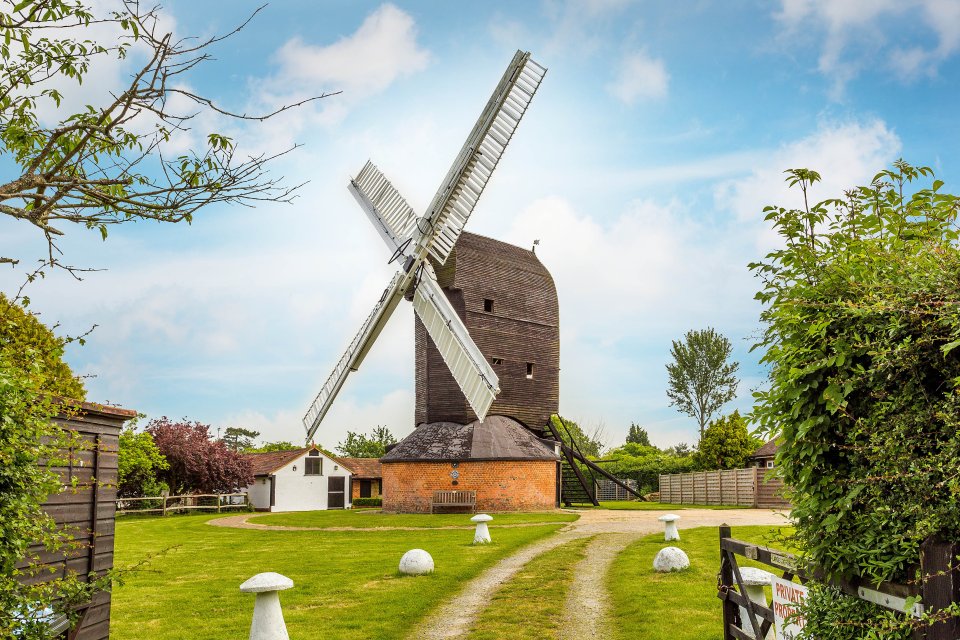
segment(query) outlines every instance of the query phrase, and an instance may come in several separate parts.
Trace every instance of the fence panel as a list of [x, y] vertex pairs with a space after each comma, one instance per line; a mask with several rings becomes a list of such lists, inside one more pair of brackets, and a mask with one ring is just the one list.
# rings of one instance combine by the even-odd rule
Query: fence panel
[[247, 493], [231, 493], [229, 494], [198, 494], [133, 498], [120, 498], [116, 500], [117, 514], [148, 514], [164, 516], [173, 513], [180, 513], [198, 510], [204, 510], [218, 512], [232, 509], [245, 510], [249, 505]]
[[766, 478], [767, 469], [758, 468], [662, 475], [659, 478], [660, 501], [665, 503], [686, 504], [744, 506], [758, 508], [790, 508], [790, 503], [783, 497], [784, 485], [781, 479], [777, 477]]

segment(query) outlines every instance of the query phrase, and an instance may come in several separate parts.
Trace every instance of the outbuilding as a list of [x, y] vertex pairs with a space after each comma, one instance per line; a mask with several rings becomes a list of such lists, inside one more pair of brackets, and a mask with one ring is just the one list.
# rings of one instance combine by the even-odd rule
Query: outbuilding
[[340, 461], [351, 470], [351, 498], [378, 498], [382, 496], [382, 470], [380, 461], [376, 458], [357, 458], [339, 457]]
[[559, 455], [555, 442], [537, 437], [517, 420], [496, 414], [467, 424], [440, 422], [422, 424], [381, 458], [383, 483], [383, 508], [384, 512], [431, 513], [436, 496], [453, 491], [468, 494], [474, 500], [476, 511], [525, 511], [554, 509], [559, 503]]
[[245, 456], [251, 463], [255, 481], [246, 489], [251, 504], [256, 511], [302, 511], [350, 508], [351, 499], [349, 490], [351, 471], [340, 460], [316, 447], [308, 447], [294, 450], [246, 454]]

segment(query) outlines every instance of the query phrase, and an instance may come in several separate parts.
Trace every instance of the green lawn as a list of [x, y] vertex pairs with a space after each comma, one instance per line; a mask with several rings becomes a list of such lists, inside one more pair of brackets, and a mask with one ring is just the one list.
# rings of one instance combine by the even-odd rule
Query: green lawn
[[[280, 595], [291, 638], [325, 637], [342, 639], [401, 638], [415, 623], [474, 576], [521, 547], [557, 531], [563, 524], [510, 528], [491, 527], [494, 544], [471, 546], [473, 532], [460, 530], [340, 532], [326, 531], [264, 531], [210, 527], [205, 522], [218, 516], [210, 514], [178, 517], [122, 519], [116, 523], [116, 567], [125, 568], [166, 549], [141, 570], [131, 573], [113, 594], [111, 633], [113, 640], [209, 639], [244, 638], [248, 635], [254, 596], [238, 592], [240, 583], [260, 572], [275, 571], [292, 578], [296, 587]], [[397, 568], [402, 553], [413, 548], [424, 548], [433, 556], [437, 569], [433, 576], [400, 577]], [[355, 514], [358, 519], [376, 516]]]
[[[617, 639], [672, 640], [720, 640], [722, 636], [721, 602], [717, 597], [716, 585], [719, 568], [719, 542], [717, 526], [681, 530], [682, 541], [665, 544], [662, 533], [648, 536], [631, 545], [618, 556], [611, 568], [608, 580], [610, 587]], [[664, 546], [678, 546], [687, 553], [692, 566], [686, 571], [668, 574], [658, 574], [652, 570], [653, 557]], [[734, 527], [733, 537], [771, 547], [784, 548], [778, 540], [777, 531], [789, 532], [789, 528], [761, 526]], [[764, 566], [739, 558], [741, 566]], [[673, 624], [680, 614], [683, 624]]]
[[[430, 528], [457, 526], [474, 526], [470, 519], [474, 514], [385, 514], [378, 511], [358, 510], [330, 510], [328, 511], [317, 511], [258, 515], [251, 518], [250, 522], [257, 524], [308, 527], [358, 527], [362, 528], [383, 527], [407, 527]], [[573, 521], [580, 517], [576, 514], [552, 511], [531, 513], [494, 513], [491, 526], [502, 524], [539, 523], [561, 523]]]
[[575, 578], [574, 571], [577, 564], [585, 555], [585, 549], [593, 537], [573, 540], [535, 558], [520, 571], [495, 594], [489, 607], [479, 617], [468, 636], [467, 640], [546, 640], [556, 638], [563, 616], [566, 593], [571, 583]]

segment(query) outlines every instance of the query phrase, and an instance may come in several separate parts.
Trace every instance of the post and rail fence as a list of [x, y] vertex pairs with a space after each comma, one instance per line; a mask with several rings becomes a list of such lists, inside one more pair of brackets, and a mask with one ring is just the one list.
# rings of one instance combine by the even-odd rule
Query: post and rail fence
[[229, 509], [245, 510], [249, 509], [249, 500], [246, 493], [231, 493], [227, 494], [197, 494], [128, 498], [116, 498], [116, 515], [127, 514], [158, 514], [164, 516], [169, 514], [193, 511], [211, 511], [219, 513]]
[[[920, 572], [921, 580], [914, 584], [898, 584], [886, 582], [873, 585], [862, 579], [846, 580], [831, 580], [831, 584], [847, 595], [917, 618], [926, 614], [933, 623], [915, 626], [911, 638], [915, 640], [955, 640], [960, 637], [960, 620], [954, 615], [936, 615], [960, 601], [960, 567], [956, 562], [960, 548], [960, 544], [928, 538], [921, 547]], [[749, 640], [774, 637], [770, 630], [776, 623], [791, 622], [782, 613], [749, 598], [738, 557], [763, 565], [782, 574], [782, 581], [793, 582], [796, 578], [802, 586], [808, 580], [795, 555], [733, 538], [729, 526], [724, 525], [719, 528], [720, 570], [718, 577], [718, 597], [723, 603], [723, 640]], [[907, 612], [909, 598], [920, 598]]]
[[660, 475], [659, 480], [660, 501], [664, 503], [681, 504], [740, 506], [758, 508], [790, 508], [790, 503], [783, 495], [784, 483], [778, 476], [767, 477], [769, 470], [762, 468], [746, 468], [740, 469]]

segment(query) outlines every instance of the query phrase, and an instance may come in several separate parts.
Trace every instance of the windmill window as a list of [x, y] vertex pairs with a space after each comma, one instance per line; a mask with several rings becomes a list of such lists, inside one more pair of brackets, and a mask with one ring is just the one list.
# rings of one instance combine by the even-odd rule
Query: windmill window
[[318, 457], [307, 457], [305, 460], [304, 471], [304, 475], [322, 475], [322, 458]]
[[491, 314], [494, 310], [494, 301], [491, 299], [484, 299], [484, 311]]
[[492, 364], [495, 365], [501, 365], [504, 363], [503, 362], [502, 358], [492, 358]]
[[528, 362], [526, 365], [526, 378], [529, 379], [533, 379], [533, 376], [534, 364]]

